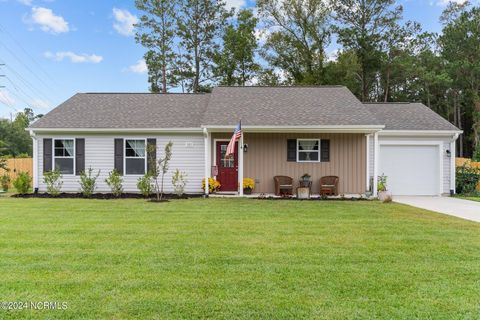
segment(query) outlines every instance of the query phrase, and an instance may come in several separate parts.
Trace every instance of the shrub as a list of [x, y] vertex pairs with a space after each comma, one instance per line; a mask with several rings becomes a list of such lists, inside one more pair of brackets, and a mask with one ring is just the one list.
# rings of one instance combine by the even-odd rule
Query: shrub
[[387, 191], [387, 177], [383, 174], [380, 176], [378, 176], [377, 185], [377, 191], [381, 192], [383, 191]]
[[[209, 193], [212, 193], [220, 189], [221, 185], [218, 181], [212, 178], [210, 178], [208, 179], [209, 187]], [[205, 192], [205, 179], [203, 179], [202, 182], [202, 188]]]
[[243, 181], [243, 188], [245, 189], [249, 189], [253, 190], [255, 186], [255, 181], [251, 178], [244, 178]]
[[9, 188], [9, 185], [11, 180], [8, 174], [3, 174], [5, 175], [0, 176], [0, 184], [1, 186], [3, 191], [7, 192]]
[[471, 167], [464, 164], [464, 165], [456, 168], [456, 192], [459, 194], [472, 194], [476, 192], [476, 188], [480, 179], [480, 169]]
[[63, 186], [63, 181], [61, 181], [62, 177], [61, 173], [57, 170], [52, 170], [54, 171], [49, 171], [44, 173], [43, 178], [44, 183], [47, 185], [47, 193], [51, 194], [52, 196], [56, 197], [60, 195], [62, 184]]
[[82, 171], [80, 175], [80, 183], [81, 193], [82, 193], [84, 197], [91, 197], [91, 196], [94, 192], [96, 188], [96, 181], [98, 177], [100, 174], [100, 169], [95, 176], [92, 175], [93, 169], [89, 167], [88, 171]]
[[172, 176], [172, 186], [173, 184], [175, 194], [180, 197], [184, 194], [184, 191], [187, 181], [186, 179], [187, 175], [185, 172], [181, 172], [178, 168], [176, 170]]
[[17, 191], [17, 192], [21, 194], [25, 194], [29, 192], [31, 185], [32, 179], [28, 172], [19, 172], [16, 179], [13, 181], [13, 185]]
[[140, 177], [137, 181], [137, 187], [142, 195], [146, 198], [148, 198], [152, 193], [153, 189], [154, 189], [152, 176], [150, 174], [146, 173], [144, 176]]
[[110, 188], [112, 192], [113, 196], [120, 197], [123, 192], [123, 187], [122, 185], [123, 181], [122, 177], [119, 172], [115, 169], [114, 170], [110, 172], [108, 178], [105, 179], [105, 181]]

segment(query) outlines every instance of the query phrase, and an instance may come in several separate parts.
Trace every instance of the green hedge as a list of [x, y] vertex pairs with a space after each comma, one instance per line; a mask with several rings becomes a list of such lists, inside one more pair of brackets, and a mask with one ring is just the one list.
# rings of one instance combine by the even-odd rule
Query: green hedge
[[456, 168], [456, 193], [461, 194], [473, 194], [477, 193], [476, 188], [480, 179], [480, 169], [469, 167], [464, 165]]

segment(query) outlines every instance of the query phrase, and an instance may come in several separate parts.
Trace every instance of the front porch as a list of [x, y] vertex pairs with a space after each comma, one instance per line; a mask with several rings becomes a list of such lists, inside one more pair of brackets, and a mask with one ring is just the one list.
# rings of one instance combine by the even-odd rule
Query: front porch
[[[367, 194], [376, 196], [376, 180], [371, 178], [377, 175], [373, 149], [378, 144], [377, 131], [373, 130], [345, 130], [346, 132], [333, 132], [328, 130], [315, 132], [257, 132], [246, 129], [238, 142], [235, 155], [229, 159], [221, 158], [234, 130], [210, 130], [204, 129], [205, 145], [205, 177], [211, 177], [220, 182], [221, 186], [215, 196], [223, 197], [230, 196], [263, 197], [280, 197], [275, 192], [274, 176], [290, 176], [293, 181], [292, 195], [296, 196], [296, 189], [299, 185], [300, 177], [306, 173], [311, 176], [311, 197], [320, 197], [320, 178], [327, 176], [335, 176], [339, 178], [338, 184], [337, 197], [363, 197]], [[256, 183], [251, 195], [243, 195], [243, 178], [252, 178]], [[372, 179], [374, 185], [369, 185]]]

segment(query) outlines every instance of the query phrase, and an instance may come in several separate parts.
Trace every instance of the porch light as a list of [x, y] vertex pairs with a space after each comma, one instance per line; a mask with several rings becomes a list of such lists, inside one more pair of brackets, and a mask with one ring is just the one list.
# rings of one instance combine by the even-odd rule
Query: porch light
[[243, 151], [246, 153], [248, 149], [248, 144], [244, 144], [243, 147]]
[[447, 157], [451, 157], [451, 152], [448, 148], [446, 151], [446, 153]]

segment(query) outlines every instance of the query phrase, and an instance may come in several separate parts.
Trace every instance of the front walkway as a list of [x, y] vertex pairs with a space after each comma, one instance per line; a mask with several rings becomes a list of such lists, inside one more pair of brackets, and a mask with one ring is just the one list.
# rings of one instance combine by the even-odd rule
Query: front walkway
[[437, 197], [415, 196], [394, 196], [393, 200], [396, 202], [409, 205], [420, 208], [445, 214], [473, 221], [480, 222], [480, 202], [476, 202], [457, 198], [447, 197]]

